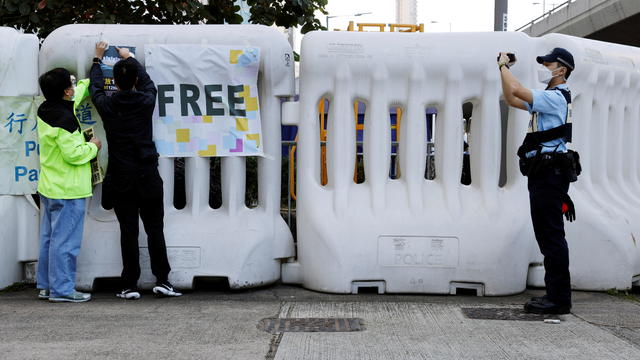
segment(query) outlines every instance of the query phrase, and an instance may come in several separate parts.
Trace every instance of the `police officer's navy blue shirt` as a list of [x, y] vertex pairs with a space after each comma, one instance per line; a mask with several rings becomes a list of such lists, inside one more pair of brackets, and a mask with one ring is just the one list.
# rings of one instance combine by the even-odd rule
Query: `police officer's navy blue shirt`
[[[565, 123], [567, 115], [567, 102], [565, 98], [559, 90], [532, 90], [533, 98], [533, 103], [531, 104], [524, 102], [529, 113], [538, 112], [537, 122], [538, 126], [537, 132], [551, 129], [562, 125]], [[542, 153], [553, 152], [567, 153], [567, 148], [563, 139], [558, 139], [543, 143]], [[567, 84], [561, 84], [553, 88], [568, 89]], [[535, 151], [527, 153], [527, 157], [535, 155]]]

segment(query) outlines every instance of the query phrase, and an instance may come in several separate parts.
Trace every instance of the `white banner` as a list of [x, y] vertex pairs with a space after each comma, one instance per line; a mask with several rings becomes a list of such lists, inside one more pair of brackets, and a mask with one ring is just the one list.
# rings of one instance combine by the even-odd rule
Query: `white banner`
[[263, 155], [257, 81], [260, 58], [260, 48], [241, 46], [210, 46], [190, 45], [146, 45], [145, 50], [146, 69], [158, 88], [158, 99], [153, 118], [154, 138], [158, 152], [165, 157], [177, 157], [246, 156]]
[[[22, 97], [0, 97], [0, 195], [20, 195], [36, 193], [39, 176], [39, 141], [37, 131], [37, 109], [45, 99], [41, 97], [24, 96]], [[98, 154], [99, 163], [104, 174], [108, 161], [108, 145], [106, 141], [106, 136], [101, 119], [91, 101], [89, 96], [79, 104], [76, 110], [76, 114], [82, 130], [92, 127], [95, 134], [101, 140], [103, 145], [102, 149]]]
[[36, 193], [39, 174], [39, 150], [37, 130], [37, 108], [42, 100], [31, 96], [21, 96], [19, 97], [0, 97], [0, 195], [20, 195]]

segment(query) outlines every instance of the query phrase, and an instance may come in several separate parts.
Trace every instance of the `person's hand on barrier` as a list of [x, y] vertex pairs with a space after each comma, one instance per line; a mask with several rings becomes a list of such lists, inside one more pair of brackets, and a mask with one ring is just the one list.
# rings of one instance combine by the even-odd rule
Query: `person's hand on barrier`
[[562, 203], [563, 201], [562, 207], [562, 211], [567, 221], [572, 222], [576, 219], [575, 208], [574, 204], [568, 194], [563, 195]]
[[94, 143], [97, 147], [99, 151], [102, 147], [101, 142], [97, 137], [93, 137], [88, 141], [92, 143]]
[[102, 59], [106, 50], [108, 46], [108, 43], [104, 41], [98, 41], [100, 42], [96, 43], [95, 52], [95, 57]]
[[128, 48], [120, 48], [116, 47], [116, 51], [117, 50], [120, 57], [124, 59], [126, 59], [132, 56]]

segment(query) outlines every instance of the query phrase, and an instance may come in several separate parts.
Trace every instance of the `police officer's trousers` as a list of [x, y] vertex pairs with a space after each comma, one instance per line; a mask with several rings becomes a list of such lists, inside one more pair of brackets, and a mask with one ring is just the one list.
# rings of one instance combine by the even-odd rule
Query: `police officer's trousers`
[[567, 193], [569, 188], [569, 181], [566, 176], [557, 170], [553, 169], [548, 174], [537, 177], [530, 177], [528, 183], [530, 201], [531, 215], [534, 231], [540, 250], [544, 257], [545, 277], [545, 282], [547, 294], [550, 300], [559, 305], [571, 305], [571, 293], [568, 246], [565, 237], [562, 204], [563, 195]]

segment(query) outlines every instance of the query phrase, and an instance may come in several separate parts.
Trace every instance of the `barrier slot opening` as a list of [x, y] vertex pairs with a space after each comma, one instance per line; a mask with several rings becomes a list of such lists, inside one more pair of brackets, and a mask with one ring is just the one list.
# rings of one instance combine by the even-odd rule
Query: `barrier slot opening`
[[324, 97], [319, 100], [318, 107], [319, 134], [320, 152], [320, 184], [325, 187], [328, 181], [327, 172], [327, 161], [326, 163], [327, 155], [326, 143], [327, 133], [327, 127], [328, 117], [330, 105], [330, 99]]
[[399, 152], [400, 148], [400, 140], [402, 116], [403, 112], [402, 108], [398, 106], [393, 106], [389, 109], [390, 119], [390, 131], [391, 147], [390, 158], [389, 179], [399, 179], [401, 175], [400, 166], [400, 156]]
[[259, 161], [258, 157], [253, 156], [251, 157], [245, 157], [246, 165], [246, 175], [245, 198], [245, 205], [249, 208], [255, 208], [259, 205], [258, 188], [258, 178], [259, 174], [258, 167]]
[[174, 159], [174, 190], [173, 205], [177, 210], [183, 209], [186, 205], [186, 198], [185, 165], [185, 157], [179, 157]]
[[500, 100], [499, 102], [501, 125], [501, 136], [500, 159], [500, 170], [499, 181], [498, 186], [502, 188], [507, 182], [507, 147], [508, 125], [508, 116], [509, 112], [508, 105], [504, 100]]
[[473, 109], [473, 103], [469, 102], [465, 102], [462, 106], [463, 122], [463, 161], [461, 173], [461, 184], [466, 185], [470, 185], [472, 180], [471, 178], [470, 161], [470, 148], [469, 146], [471, 134], [471, 125]]
[[211, 157], [210, 160], [209, 185], [209, 207], [213, 209], [219, 209], [222, 205], [221, 173], [221, 161], [220, 157]]
[[366, 111], [366, 103], [360, 100], [354, 101], [354, 113], [356, 128], [355, 126], [356, 146], [356, 159], [354, 169], [354, 181], [356, 184], [360, 184], [364, 183], [366, 179], [365, 172], [363, 151]]
[[435, 143], [436, 123], [438, 111], [437, 107], [427, 107], [425, 112], [426, 114], [426, 141], [427, 143], [426, 162], [424, 178], [427, 180], [433, 180], [436, 178], [435, 155], [436, 150], [435, 147]]

